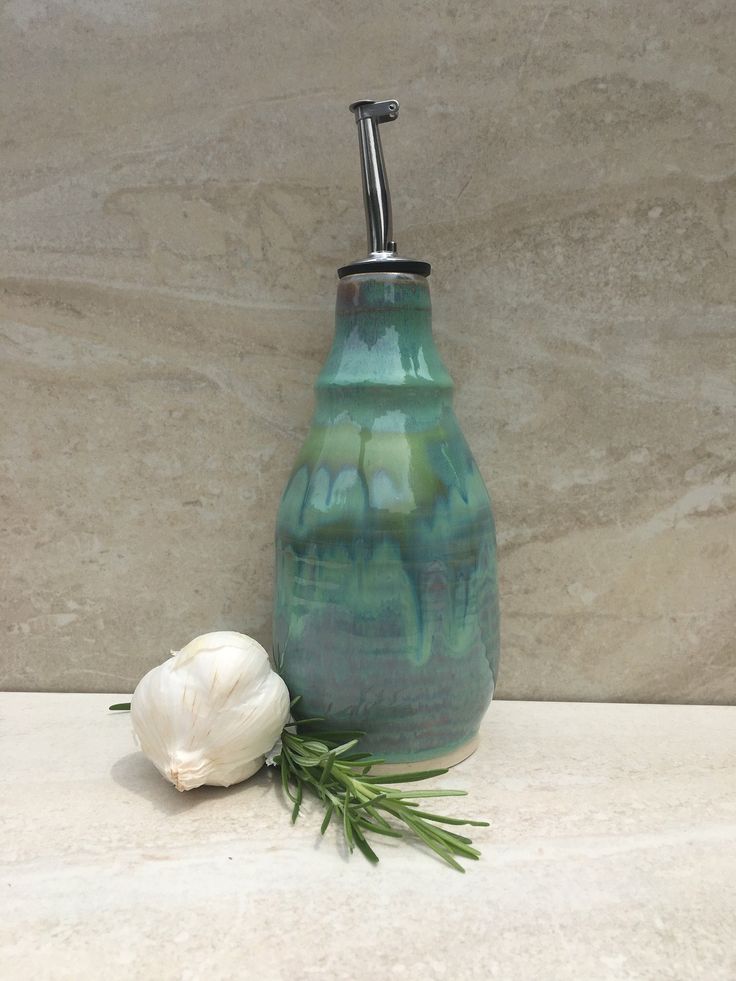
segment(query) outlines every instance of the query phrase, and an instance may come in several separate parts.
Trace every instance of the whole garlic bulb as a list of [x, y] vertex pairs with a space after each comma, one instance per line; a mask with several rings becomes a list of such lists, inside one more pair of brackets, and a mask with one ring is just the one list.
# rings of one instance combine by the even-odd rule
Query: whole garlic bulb
[[264, 755], [274, 746], [289, 716], [290, 700], [286, 684], [271, 668], [266, 650], [252, 638], [236, 632], [220, 631], [198, 636], [164, 663], [148, 672], [139, 683], [132, 696], [131, 716], [135, 737], [141, 749], [166, 779], [182, 792], [202, 785], [229, 786], [252, 776], [264, 764]]

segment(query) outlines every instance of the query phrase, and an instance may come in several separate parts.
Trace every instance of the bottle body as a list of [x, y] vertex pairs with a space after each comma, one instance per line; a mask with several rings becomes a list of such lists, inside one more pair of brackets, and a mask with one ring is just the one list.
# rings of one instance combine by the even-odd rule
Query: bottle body
[[424, 276], [377, 272], [348, 276], [339, 283], [334, 344], [315, 387], [317, 404], [311, 427], [283, 495], [277, 520], [274, 643], [275, 661], [293, 696], [299, 695], [298, 716], [325, 718], [331, 727], [363, 730], [361, 748], [393, 764], [439, 759], [455, 762], [472, 751], [480, 722], [493, 694], [499, 655], [499, 626], [494, 523], [488, 494], [452, 409], [452, 382], [433, 343], [428, 285]]

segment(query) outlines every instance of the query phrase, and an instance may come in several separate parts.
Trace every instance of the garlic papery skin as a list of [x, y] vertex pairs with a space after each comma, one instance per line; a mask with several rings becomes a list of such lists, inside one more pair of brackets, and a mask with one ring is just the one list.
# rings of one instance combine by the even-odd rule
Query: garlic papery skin
[[265, 649], [251, 637], [237, 632], [219, 631], [198, 636], [164, 663], [148, 672], [139, 683], [132, 696], [131, 717], [135, 738], [140, 748], [165, 778], [182, 792], [205, 784], [226, 787], [245, 780], [260, 769], [267, 753], [276, 743], [289, 716], [290, 698], [285, 682], [272, 669]]

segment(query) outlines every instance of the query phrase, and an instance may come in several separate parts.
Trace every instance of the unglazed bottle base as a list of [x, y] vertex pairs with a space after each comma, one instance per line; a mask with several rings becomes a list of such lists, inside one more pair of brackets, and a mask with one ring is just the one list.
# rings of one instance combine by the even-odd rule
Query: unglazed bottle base
[[427, 770], [448, 768], [458, 764], [473, 754], [479, 745], [479, 737], [477, 736], [454, 750], [442, 755], [421, 760], [404, 763], [396, 762], [375, 765], [371, 769], [371, 773], [381, 775], [388, 775], [400, 773], [412, 773]]

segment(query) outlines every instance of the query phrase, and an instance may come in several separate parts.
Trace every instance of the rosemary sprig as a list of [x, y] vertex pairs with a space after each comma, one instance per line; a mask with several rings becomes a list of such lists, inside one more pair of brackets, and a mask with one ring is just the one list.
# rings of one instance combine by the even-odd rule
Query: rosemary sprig
[[408, 833], [420, 840], [450, 866], [460, 872], [465, 871], [458, 858], [478, 860], [480, 852], [472, 846], [472, 840], [438, 825], [488, 826], [488, 822], [448, 817], [420, 810], [417, 800], [438, 797], [464, 796], [467, 792], [455, 790], [435, 790], [407, 791], [390, 786], [387, 780], [393, 783], [415, 782], [445, 774], [447, 769], [436, 769], [392, 775], [389, 779], [371, 773], [371, 767], [384, 761], [362, 753], [351, 753], [362, 733], [337, 733], [314, 730], [303, 734], [298, 728], [321, 720], [306, 720], [298, 723], [289, 723], [282, 732], [280, 753], [272, 760], [280, 769], [283, 790], [292, 802], [292, 823], [298, 818], [305, 790], [309, 790], [323, 802], [326, 809], [320, 832], [324, 835], [334, 817], [341, 822], [344, 836], [351, 852], [357, 847], [369, 861], [376, 863], [380, 860], [366, 838], [366, 832], [402, 839]]

